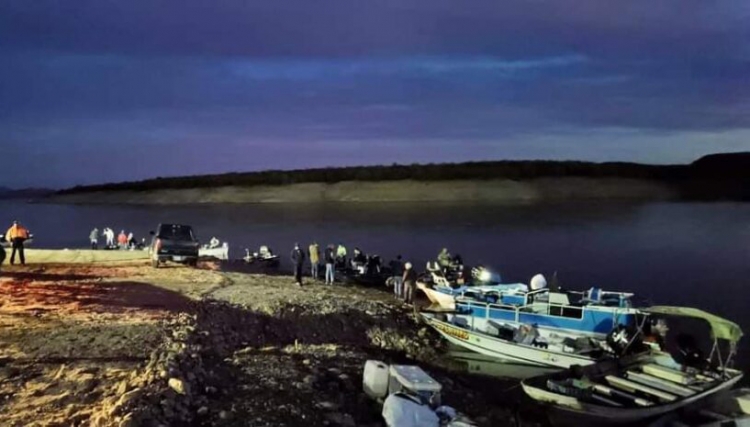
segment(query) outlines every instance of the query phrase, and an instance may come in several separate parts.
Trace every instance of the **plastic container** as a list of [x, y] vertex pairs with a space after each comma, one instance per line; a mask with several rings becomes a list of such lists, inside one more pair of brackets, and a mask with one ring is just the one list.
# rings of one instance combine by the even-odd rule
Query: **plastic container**
[[385, 398], [388, 393], [389, 381], [389, 370], [388, 365], [380, 361], [374, 360], [368, 360], [365, 364], [363, 376], [363, 389], [366, 395], [374, 399]]
[[440, 393], [443, 387], [419, 367], [411, 365], [391, 365], [388, 389], [388, 393], [391, 394], [402, 391], [419, 397], [423, 402], [428, 403], [435, 407], [439, 406], [440, 402]]

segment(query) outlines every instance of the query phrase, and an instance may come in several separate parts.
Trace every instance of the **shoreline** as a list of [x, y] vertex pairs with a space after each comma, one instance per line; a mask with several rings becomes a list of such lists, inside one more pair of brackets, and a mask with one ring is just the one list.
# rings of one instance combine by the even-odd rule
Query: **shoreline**
[[198, 269], [171, 264], [155, 270], [144, 259], [119, 260], [117, 251], [29, 250], [27, 266], [2, 266], [0, 273], [0, 380], [0, 394], [7, 397], [0, 409], [0, 417], [14, 425], [44, 424], [55, 425], [129, 426], [174, 425], [232, 426], [243, 420], [255, 420], [255, 425], [294, 426], [299, 425], [376, 426], [382, 423], [378, 406], [363, 395], [361, 384], [363, 362], [375, 358], [390, 363], [418, 364], [444, 385], [444, 400], [485, 426], [511, 425], [515, 403], [509, 395], [495, 391], [509, 389], [510, 381], [477, 376], [455, 369], [454, 363], [444, 355], [445, 343], [415, 316], [412, 309], [398, 302], [386, 290], [351, 286], [327, 286], [306, 278], [306, 285], [299, 289], [290, 277], [253, 274], [215, 262], [201, 262]]
[[316, 203], [338, 202], [359, 203], [446, 202], [487, 203], [492, 204], [515, 203], [536, 203], [572, 200], [607, 200], [658, 201], [677, 200], [681, 197], [679, 189], [659, 181], [625, 178], [568, 178], [540, 178], [532, 180], [517, 181], [505, 179], [491, 180], [417, 181], [411, 180], [371, 182], [348, 181], [331, 184], [319, 183], [308, 183], [271, 186], [238, 187], [230, 186], [212, 188], [172, 189], [141, 191], [124, 190], [56, 195], [36, 201], [64, 204], [133, 204], [152, 205]]

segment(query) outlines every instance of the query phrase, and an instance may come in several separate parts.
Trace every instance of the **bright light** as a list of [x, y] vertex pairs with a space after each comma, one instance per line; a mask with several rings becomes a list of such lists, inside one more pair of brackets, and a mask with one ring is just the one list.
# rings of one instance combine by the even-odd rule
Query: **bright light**
[[480, 274], [479, 277], [480, 281], [485, 282], [487, 282], [491, 280], [492, 276], [491, 272], [487, 270], [483, 270]]

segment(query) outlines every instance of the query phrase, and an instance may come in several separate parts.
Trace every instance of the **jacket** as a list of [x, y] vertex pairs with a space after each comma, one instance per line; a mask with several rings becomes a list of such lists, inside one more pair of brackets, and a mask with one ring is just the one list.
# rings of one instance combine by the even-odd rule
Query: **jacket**
[[335, 263], [335, 259], [334, 250], [331, 248], [327, 248], [325, 251], [325, 260], [326, 264], [333, 264]]
[[10, 242], [16, 239], [20, 239], [25, 240], [29, 238], [29, 231], [24, 227], [20, 225], [12, 225], [7, 231], [5, 236], [7, 241]]
[[417, 278], [417, 274], [413, 268], [405, 270], [403, 277], [403, 282], [415, 283]]
[[318, 263], [320, 260], [319, 248], [318, 245], [314, 244], [309, 246], [309, 254], [310, 262], [313, 263]]
[[293, 263], [297, 266], [302, 266], [304, 262], [305, 258], [305, 256], [304, 252], [300, 249], [293, 249], [291, 253], [291, 259]]
[[95, 230], [92, 230], [89, 237], [90, 237], [90, 240], [95, 241], [93, 240], [98, 240], [99, 233], [98, 229], [93, 229]]

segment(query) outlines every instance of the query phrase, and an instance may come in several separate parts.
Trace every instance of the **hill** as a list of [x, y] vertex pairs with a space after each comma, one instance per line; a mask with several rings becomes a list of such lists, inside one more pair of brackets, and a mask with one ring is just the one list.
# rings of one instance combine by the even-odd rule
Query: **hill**
[[728, 199], [750, 200], [750, 168], [744, 167], [750, 160], [750, 153], [732, 153], [705, 156], [688, 165], [653, 165], [619, 162], [598, 163], [573, 161], [496, 161], [438, 164], [424, 164], [283, 170], [148, 179], [139, 181], [75, 187], [57, 192], [55, 198], [61, 201], [79, 203], [221, 203], [225, 202], [256, 203], [270, 202], [443, 200], [448, 201], [492, 201], [581, 198], [611, 198]]

